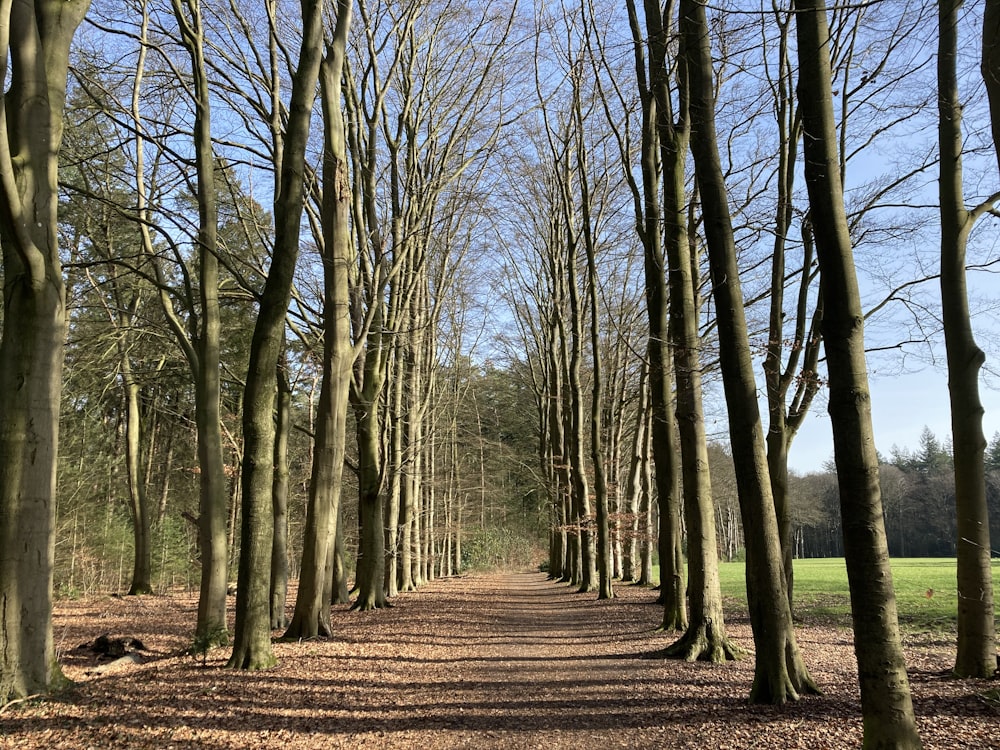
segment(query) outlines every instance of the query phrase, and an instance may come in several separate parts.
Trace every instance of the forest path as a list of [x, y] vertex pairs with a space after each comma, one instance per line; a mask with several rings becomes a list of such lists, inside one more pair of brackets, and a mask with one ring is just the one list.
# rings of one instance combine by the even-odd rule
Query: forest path
[[[497, 573], [441, 579], [394, 598], [392, 608], [360, 613], [339, 605], [331, 615], [335, 638], [273, 645], [279, 666], [259, 673], [225, 670], [229, 649], [214, 650], [205, 661], [177, 655], [190, 641], [197, 603], [195, 594], [143, 597], [98, 596], [56, 603], [55, 634], [65, 672], [80, 684], [54, 701], [23, 704], [0, 713], [0, 748], [279, 748], [285, 750], [328, 748], [390, 748], [430, 750], [441, 748], [568, 748], [584, 750], [615, 748], [843, 748], [860, 746], [860, 715], [850, 634], [841, 629], [813, 625], [799, 629], [799, 645], [825, 695], [780, 708], [751, 706], [746, 702], [753, 674], [753, 657], [724, 665], [688, 664], [641, 657], [668, 644], [674, 636], [655, 631], [663, 613], [650, 589], [618, 584], [617, 598], [604, 602], [535, 573]], [[939, 678], [951, 664], [951, 653], [934, 634], [910, 646], [908, 658], [918, 717], [926, 749], [1000, 747], [996, 729], [1000, 712], [977, 696], [989, 687]], [[73, 647], [103, 635], [138, 637], [152, 652], [148, 662], [96, 675]], [[727, 615], [728, 634], [745, 649], [752, 646], [745, 618], [738, 612]]]
[[[658, 664], [640, 659], [642, 652], [654, 649], [664, 636], [657, 637], [649, 625], [640, 625], [632, 618], [617, 618], [615, 610], [625, 607], [643, 608], [654, 623], [658, 612], [653, 591], [645, 591], [645, 601], [603, 603], [595, 601], [595, 594], [581, 594], [563, 584], [554, 583], [537, 574], [507, 574], [490, 577], [491, 586], [470, 588], [455, 592], [452, 605], [467, 634], [456, 639], [454, 629], [443, 630], [443, 643], [456, 685], [452, 689], [468, 695], [468, 701], [455, 703], [460, 712], [471, 712], [492, 731], [562, 731], [602, 733], [631, 727], [656, 726], [651, 714], [661, 713], [662, 706], [644, 705], [641, 687]], [[490, 696], [484, 703], [476, 694]]]

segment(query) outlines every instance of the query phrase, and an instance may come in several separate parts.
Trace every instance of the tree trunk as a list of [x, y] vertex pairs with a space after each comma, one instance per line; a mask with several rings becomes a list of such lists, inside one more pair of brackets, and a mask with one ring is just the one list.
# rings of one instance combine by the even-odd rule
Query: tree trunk
[[[794, 215], [794, 190], [801, 122], [795, 100], [789, 42], [792, 14], [775, 12], [779, 33], [777, 71], [777, 80], [772, 84], [778, 139], [778, 164], [776, 170], [776, 206], [772, 257], [768, 341], [763, 365], [768, 407], [767, 453], [768, 467], [774, 501], [790, 608], [793, 603], [794, 580], [791, 513], [788, 489], [788, 456], [792, 442], [821, 384], [816, 372], [820, 345], [819, 326], [822, 319], [822, 305], [819, 299], [811, 315], [809, 311], [809, 292], [816, 274], [813, 268], [813, 246], [808, 218], [802, 220], [803, 253], [794, 315], [787, 315], [785, 300], [787, 237]], [[786, 317], [790, 319], [795, 330], [789, 338], [786, 331]], [[792, 402], [788, 403], [788, 394], [793, 382], [796, 386]]]
[[[601, 358], [598, 295], [597, 250], [591, 211], [591, 200], [586, 141], [583, 134], [584, 121], [578, 95], [574, 100], [574, 116], [576, 120], [576, 167], [580, 187], [581, 231], [586, 261], [586, 282], [589, 316], [589, 331], [591, 350], [591, 374], [592, 384], [590, 426], [590, 458], [594, 479], [593, 485], [596, 533], [596, 549], [593, 563], [588, 563], [585, 556], [585, 571], [596, 566], [598, 580], [589, 587], [585, 578], [582, 589], [597, 587], [599, 600], [613, 598], [611, 546], [609, 534], [609, 505], [604, 450], [602, 435], [602, 414], [604, 395], [604, 378]], [[578, 329], [582, 335], [584, 310], [587, 300], [575, 304], [574, 338]], [[589, 520], [589, 498], [585, 498], [587, 514]], [[570, 258], [570, 267], [575, 269], [575, 258]], [[581, 434], [582, 424], [576, 426]], [[582, 434], [577, 437], [582, 441]]]
[[[398, 336], [393, 336], [389, 360], [392, 371], [388, 381], [387, 411], [388, 453], [386, 460], [388, 471], [384, 524], [385, 534], [384, 546], [385, 550], [384, 585], [387, 598], [395, 597], [399, 592], [401, 557], [403, 549], [401, 537], [402, 520], [401, 515], [401, 498], [405, 479], [403, 438], [408, 415], [404, 415], [403, 396], [406, 379], [404, 372], [404, 351], [408, 334], [401, 332]], [[398, 288], [408, 280], [399, 278], [409, 270], [409, 263], [404, 263], [403, 269], [394, 281], [390, 299], [397, 302], [400, 295]]]
[[717, 315], [720, 349], [720, 361], [729, 419], [729, 428], [747, 549], [747, 584], [751, 623], [756, 651], [755, 677], [750, 696], [751, 702], [780, 704], [816, 690], [798, 651], [787, 597], [776, 518], [767, 470], [763, 432], [760, 419], [731, 219], [715, 128], [714, 103], [714, 75], [705, 5], [697, 0], [680, 0], [680, 27], [689, 73], [691, 120], [692, 126], [691, 145], [701, 198]]
[[271, 508], [271, 484], [273, 475], [274, 433], [273, 421], [277, 366], [298, 252], [300, 223], [304, 200], [305, 151], [321, 61], [323, 37], [323, 4], [317, 0], [302, 0], [303, 35], [297, 70], [294, 74], [280, 181], [280, 193], [275, 205], [275, 244], [252, 337], [243, 411], [244, 458], [242, 475], [242, 522], [234, 649], [227, 666], [239, 669], [264, 669], [275, 663], [270, 637], [269, 575], [273, 528]]
[[128, 595], [152, 594], [151, 574], [152, 560], [150, 510], [148, 506], [146, 488], [141, 473], [142, 458], [141, 453], [142, 433], [139, 397], [140, 385], [135, 382], [127, 352], [122, 352], [121, 369], [126, 401], [126, 424], [125, 447], [127, 474], [134, 539], [133, 571]]
[[341, 82], [352, 4], [342, 1], [338, 6], [335, 36], [321, 65], [321, 96], [324, 124], [323, 196], [322, 215], [323, 233], [324, 305], [323, 372], [315, 432], [314, 458], [307, 511], [302, 563], [294, 613], [284, 639], [300, 639], [331, 635], [330, 617], [336, 561], [332, 549], [337, 535], [346, 444], [348, 397], [353, 361], [349, 290], [353, 256], [350, 233], [350, 208], [352, 199], [346, 150], [346, 138], [341, 105]]
[[286, 609], [288, 582], [288, 496], [289, 474], [287, 458], [292, 394], [286, 371], [286, 362], [280, 362], [277, 373], [277, 398], [275, 424], [274, 475], [272, 486], [273, 533], [270, 575], [270, 626], [272, 630], [285, 628], [288, 624]]
[[672, 19], [663, 16], [656, 2], [645, 2], [648, 37], [650, 94], [653, 100], [647, 127], [655, 127], [659, 148], [663, 185], [662, 212], [669, 287], [670, 339], [673, 345], [673, 371], [676, 384], [676, 419], [679, 429], [681, 474], [687, 535], [689, 620], [683, 637], [665, 650], [666, 655], [692, 660], [722, 661], [735, 658], [737, 650], [726, 637], [718, 572], [718, 553], [702, 402], [700, 342], [696, 288], [699, 263], [685, 224], [686, 198], [685, 184], [686, 158], [690, 135], [687, 77], [682, 48], [679, 63], [675, 113], [668, 74], [668, 32]]
[[128, 595], [152, 594], [151, 574], [152, 562], [151, 533], [151, 514], [147, 497], [148, 475], [143, 476], [143, 429], [140, 399], [141, 387], [135, 377], [129, 352], [128, 333], [135, 323], [139, 306], [139, 293], [133, 293], [127, 303], [123, 300], [113, 265], [109, 270], [114, 297], [116, 310], [109, 310], [109, 317], [117, 330], [116, 334], [125, 416], [125, 461], [130, 515], [132, 520], [134, 547], [132, 576]]
[[684, 167], [686, 138], [664, 142], [664, 164], [666, 240], [669, 268], [671, 327], [677, 388], [677, 417], [680, 439], [683, 494], [687, 536], [689, 624], [683, 637], [666, 649], [666, 655], [691, 661], [700, 660], [719, 662], [736, 658], [739, 650], [726, 636], [718, 566], [718, 548], [702, 399], [701, 368], [701, 341], [695, 288], [698, 265], [684, 222]]
[[[181, 41], [191, 58], [193, 83], [192, 95], [195, 112], [194, 134], [199, 222], [198, 235], [200, 328], [189, 344], [183, 324], [173, 314], [173, 302], [161, 291], [161, 303], [173, 330], [186, 352], [195, 377], [195, 416], [200, 474], [199, 519], [199, 543], [202, 561], [200, 594], [195, 639], [199, 651], [227, 643], [226, 596], [228, 585], [228, 563], [226, 530], [227, 496], [221, 433], [220, 326], [218, 291], [219, 286], [217, 193], [215, 179], [216, 166], [211, 135], [211, 102], [204, 57], [204, 30], [199, 7], [184, 0], [173, 0], [172, 8], [180, 30]], [[152, 254], [152, 244], [146, 226], [141, 226], [146, 252]], [[138, 123], [138, 98], [134, 95], [133, 111]], [[144, 219], [144, 204], [140, 202], [140, 219]], [[136, 180], [142, 180], [140, 161]], [[144, 188], [140, 192], [140, 201], [144, 201]]]
[[653, 521], [653, 515], [654, 509], [652, 500], [653, 482], [653, 467], [648, 457], [652, 454], [652, 432], [651, 425], [647, 425], [641, 463], [640, 526], [641, 541], [640, 546], [640, 573], [637, 581], [638, 585], [650, 585], [652, 581]]
[[655, 85], [668, 86], [667, 70], [654, 70], [665, 62], [662, 56], [657, 59], [656, 52], [665, 50], [664, 41], [654, 39], [655, 35], [665, 33], [663, 12], [655, 1], [644, 2], [646, 30], [641, 29], [634, 1], [627, 2], [636, 60], [636, 75], [642, 101], [641, 169], [642, 181], [641, 211], [637, 206], [637, 229], [643, 245], [646, 308], [649, 326], [649, 337], [647, 346], [650, 407], [652, 418], [652, 451], [659, 508], [660, 601], [664, 607], [662, 629], [681, 630], [687, 626], [687, 619], [683, 559], [680, 554], [680, 488], [675, 416], [672, 401], [673, 366], [669, 348], [667, 269], [663, 249], [659, 187], [661, 130], [657, 119], [664, 119], [664, 132], [673, 135], [666, 124], [670, 118], [669, 112], [658, 112], [659, 104], [646, 70], [644, 49], [648, 46], [651, 55], [649, 68], [658, 76]]
[[70, 0], [58, 3], [4, 3], [0, 8], [0, 76], [7, 88], [0, 103], [0, 239], [3, 261], [4, 309], [0, 347], [0, 675], [0, 706], [19, 697], [50, 691], [64, 682], [54, 652], [52, 625], [52, 574], [54, 551], [55, 491], [64, 338], [66, 325], [64, 284], [57, 240], [58, 155], [62, 137], [68, 58], [71, 41], [90, 4], [85, 0]]
[[965, 268], [967, 237], [976, 219], [992, 201], [970, 214], [964, 204], [962, 177], [962, 107], [959, 97], [956, 68], [958, 45], [957, 25], [960, 1], [940, 0], [939, 7], [938, 87], [940, 168], [939, 195], [941, 218], [941, 293], [951, 409], [957, 519], [957, 577], [958, 591], [956, 676], [990, 678], [997, 669], [997, 661], [989, 517], [985, 476], [985, 450], [987, 445], [983, 429], [984, 410], [979, 393], [979, 373], [986, 357], [975, 341], [970, 320]]
[[[555, 528], [554, 536], [555, 548], [553, 554], [557, 556], [550, 570], [550, 576], [559, 581], [569, 581], [569, 557], [571, 546], [569, 526], [570, 519], [566, 512], [569, 483], [568, 461], [565, 438], [563, 365], [562, 361], [561, 328], [557, 319], [549, 327], [550, 333], [547, 352], [549, 373], [548, 384], [548, 413], [547, 422], [549, 429], [548, 454], [550, 458], [550, 480], [554, 486], [552, 499]], [[552, 312], [553, 317], [560, 314], [553, 299]]]
[[640, 499], [642, 492], [643, 455], [646, 445], [647, 426], [649, 421], [648, 393], [647, 384], [648, 363], [644, 362], [640, 365], [638, 389], [636, 399], [636, 414], [630, 454], [630, 460], [623, 517], [627, 520], [624, 526], [622, 580], [628, 583], [638, 580], [641, 566], [639, 556], [640, 510]]
[[863, 317], [844, 205], [832, 104], [829, 39], [825, 6], [821, 0], [798, 0], [795, 4], [800, 76], [797, 93], [803, 116], [805, 173], [821, 275], [821, 292], [824, 302], [823, 338], [828, 367], [830, 392], [829, 411], [832, 421], [846, 560], [852, 606], [866, 748], [917, 748], [922, 745], [917, 734], [902, 650], [880, 497], [878, 459], [873, 438], [863, 336]]
[[982, 34], [982, 59], [981, 68], [989, 103], [992, 132], [998, 166], [1000, 166], [1000, 0], [985, 0]]
[[345, 604], [349, 603], [348, 571], [346, 561], [346, 543], [344, 537], [344, 532], [342, 514], [342, 502], [340, 506], [341, 510], [335, 522], [336, 529], [334, 539], [333, 558], [331, 566], [332, 574], [331, 604]]
[[368, 342], [369, 349], [365, 364], [365, 381], [363, 390], [352, 397], [356, 421], [358, 456], [359, 510], [361, 530], [357, 568], [357, 586], [360, 592], [352, 608], [364, 611], [387, 606], [384, 585], [385, 557], [384, 536], [384, 499], [378, 424], [378, 395], [382, 388], [381, 335], [377, 333]]
[[568, 427], [566, 431], [568, 445], [571, 476], [572, 519], [578, 530], [576, 551], [579, 556], [579, 565], [575, 567], [576, 576], [572, 581], [581, 593], [592, 591], [597, 588], [594, 540], [590, 524], [590, 488], [586, 473], [586, 464], [584, 452], [584, 421], [581, 371], [583, 341], [582, 320], [582, 306], [579, 299], [579, 288], [576, 270], [576, 246], [570, 243], [567, 268], [570, 305], [571, 343], [567, 375], [569, 408], [566, 412]]

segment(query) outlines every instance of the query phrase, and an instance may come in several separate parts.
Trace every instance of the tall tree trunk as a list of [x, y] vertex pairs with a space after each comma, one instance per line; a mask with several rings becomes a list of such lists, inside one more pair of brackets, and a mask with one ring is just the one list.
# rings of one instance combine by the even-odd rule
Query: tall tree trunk
[[277, 381], [274, 460], [275, 466], [272, 488], [273, 539], [272, 543], [270, 577], [270, 629], [281, 629], [287, 626], [286, 608], [289, 572], [288, 567], [288, 499], [289, 490], [288, 441], [291, 422], [291, 409], [292, 393], [286, 370], [287, 362], [281, 361], [276, 374]]
[[676, 113], [670, 95], [667, 61], [670, 17], [661, 15], [655, 2], [646, 2], [646, 18], [650, 56], [650, 87], [655, 103], [655, 125], [657, 129], [663, 179], [664, 242], [668, 269], [670, 328], [676, 389], [676, 418], [679, 430], [684, 510], [687, 529], [689, 622], [684, 636], [665, 650], [666, 655], [692, 660], [722, 661], [735, 658], [737, 650], [726, 637], [718, 572], [718, 556], [715, 521], [702, 402], [700, 340], [696, 286], [698, 278], [698, 255], [686, 226], [685, 215], [687, 208], [685, 185], [686, 158], [690, 135], [687, 70], [682, 46], [678, 59]]
[[967, 237], [976, 219], [992, 206], [992, 200], [971, 213], [964, 206], [962, 178], [962, 107], [959, 97], [956, 68], [959, 2], [955, 0], [939, 0], [938, 88], [940, 169], [939, 196], [941, 219], [941, 299], [949, 381], [957, 520], [957, 578], [958, 590], [956, 675], [963, 677], [991, 677], [997, 669], [997, 661], [989, 516], [986, 493], [985, 464], [986, 439], [983, 430], [984, 409], [979, 394], [979, 373], [986, 357], [975, 341], [970, 320], [965, 270]]
[[[687, 626], [686, 591], [680, 541], [681, 532], [680, 511], [681, 502], [675, 416], [672, 400], [673, 366], [669, 345], [667, 269], [663, 249], [660, 201], [660, 131], [672, 137], [669, 111], [661, 112], [652, 79], [647, 73], [645, 46], [650, 45], [650, 68], [657, 76], [656, 85], [668, 87], [668, 72], [657, 67], [665, 65], [664, 56], [655, 58], [653, 44], [665, 51], [665, 41], [656, 38], [666, 33], [664, 18], [669, 19], [670, 9], [663, 11], [654, 0], [644, 2], [646, 29], [642, 30], [633, 0], [627, 1], [636, 62], [636, 75], [642, 101], [642, 128], [641, 151], [642, 193], [636, 209], [637, 228], [643, 247], [646, 308], [649, 326], [648, 353], [648, 371], [652, 433], [652, 451], [659, 508], [660, 600], [664, 607], [662, 626], [663, 630], [682, 630]], [[664, 127], [658, 125], [662, 118]]]
[[[211, 134], [211, 100], [204, 57], [204, 28], [199, 5], [188, 0], [172, 0], [172, 8], [180, 30], [181, 40], [191, 60], [193, 81], [192, 94], [195, 111], [194, 136], [199, 222], [198, 243], [200, 325], [189, 343], [184, 326], [173, 313], [173, 304], [166, 292], [161, 290], [161, 303], [171, 327], [186, 353], [195, 377], [195, 416], [200, 474], [199, 517], [199, 545], [202, 560], [200, 594], [195, 639], [196, 647], [202, 650], [227, 643], [226, 592], [228, 585], [228, 563], [226, 530], [227, 496], [221, 429], [220, 325], [218, 291], [219, 286], [217, 193], [215, 178], [216, 165]], [[145, 219], [145, 189], [141, 172], [141, 143], [138, 144], [139, 217]], [[133, 115], [139, 123], [138, 86], [142, 74], [141, 62], [146, 50], [143, 46], [133, 98]], [[141, 223], [140, 228], [146, 253], [152, 256], [153, 250], [147, 227]], [[147, 21], [143, 16], [143, 37]]]
[[[604, 449], [602, 438], [602, 415], [604, 396], [604, 377], [601, 359], [598, 294], [597, 252], [594, 222], [591, 207], [590, 180], [587, 147], [583, 132], [584, 123], [581, 104], [577, 95], [574, 99], [574, 116], [576, 120], [576, 167], [580, 188], [581, 232], [586, 263], [586, 277], [587, 298], [582, 305], [577, 304], [576, 314], [580, 319], [575, 325], [582, 334], [584, 307], [589, 299], [589, 330], [591, 350], [591, 374], [592, 384], [590, 426], [590, 458], [594, 479], [593, 486], [595, 511], [596, 543], [594, 562], [590, 564], [585, 563], [586, 568], [596, 566], [598, 578], [593, 587], [597, 587], [599, 600], [613, 598], [611, 546], [609, 532], [609, 504]], [[575, 257], [570, 262], [571, 267], [575, 267]], [[582, 424], [576, 427], [582, 433]], [[583, 588], [590, 588], [584, 581]]]
[[718, 566], [718, 548], [702, 397], [701, 371], [702, 367], [696, 283], [699, 264], [693, 238], [689, 238], [684, 219], [684, 150], [674, 151], [681, 144], [686, 145], [687, 138], [664, 141], [664, 199], [667, 251], [669, 268], [671, 328], [677, 389], [677, 419], [680, 435], [682, 479], [687, 537], [689, 624], [684, 636], [666, 649], [666, 655], [691, 661], [700, 660], [719, 662], [736, 658], [739, 651], [726, 634]]
[[0, 102], [0, 238], [4, 277], [2, 338], [0, 342], [0, 706], [15, 698], [49, 691], [63, 684], [54, 649], [52, 627], [52, 573], [54, 553], [55, 487], [65, 325], [65, 289], [57, 241], [58, 157], [62, 136], [69, 49], [73, 37], [88, 8], [88, 0], [69, 0], [58, 3], [0, 3], [0, 78], [7, 88]]
[[[398, 336], [393, 336], [389, 358], [389, 365], [392, 371], [387, 384], [386, 424], [388, 435], [388, 442], [386, 463], [388, 471], [386, 494], [384, 527], [385, 531], [385, 580], [384, 585], [387, 598], [397, 596], [400, 586], [401, 556], [403, 552], [402, 535], [401, 499], [405, 480], [404, 441], [405, 424], [410, 416], [404, 413], [404, 392], [406, 380], [404, 351], [407, 347], [407, 325], [402, 325]], [[399, 286], [408, 283], [408, 279], [400, 278], [409, 271], [409, 263], [404, 263], [403, 269], [394, 281], [393, 288], [398, 291]], [[398, 304], [400, 292], [392, 291], [389, 297]]]
[[421, 489], [421, 433], [426, 404], [424, 393], [424, 371], [423, 364], [424, 332], [428, 322], [423, 304], [427, 281], [427, 275], [422, 262], [414, 264], [419, 268], [415, 273], [410, 293], [407, 316], [409, 328], [408, 345], [405, 349], [404, 378], [405, 419], [402, 424], [403, 434], [402, 493], [400, 499], [400, 521], [401, 527], [399, 585], [399, 591], [411, 591], [416, 589], [420, 578], [416, 569], [419, 564], [419, 543], [420, 537], [419, 512]]
[[[786, 264], [789, 231], [794, 215], [794, 191], [801, 123], [794, 96], [793, 70], [789, 49], [790, 30], [793, 13], [775, 10], [775, 18], [779, 32], [777, 70], [777, 79], [772, 82], [778, 138], [778, 164], [776, 170], [776, 206], [772, 257], [768, 341], [763, 365], [768, 406], [767, 455], [769, 476], [773, 493], [789, 602], [792, 607], [794, 581], [791, 510], [788, 488], [788, 457], [792, 442], [808, 411], [821, 382], [816, 373], [821, 341], [819, 329], [822, 318], [822, 299], [809, 314], [809, 294], [816, 275], [813, 265], [813, 246], [808, 218], [802, 221], [803, 252], [801, 269], [798, 275], [798, 293], [793, 315], [788, 315], [785, 306]], [[790, 338], [786, 332], [786, 318], [791, 319], [794, 330]], [[788, 403], [788, 394], [793, 382], [796, 386], [792, 402]]]
[[573, 523], [578, 528], [578, 542], [576, 550], [579, 556], [579, 563], [573, 583], [578, 585], [579, 592], [588, 592], [597, 588], [594, 539], [590, 524], [590, 486], [587, 478], [584, 448], [584, 428], [583, 391], [581, 373], [583, 342], [582, 308], [577, 270], [577, 244], [571, 241], [567, 248], [568, 253], [566, 266], [568, 295], [570, 306], [570, 352], [567, 364], [566, 378], [569, 403], [569, 407], [566, 411], [567, 423], [566, 435], [569, 448], [569, 457]]
[[[560, 297], [553, 295], [550, 310], [551, 321], [547, 355], [549, 372], [548, 387], [548, 401], [549, 451], [554, 492], [552, 499], [556, 526], [555, 532], [556, 552], [558, 559], [550, 572], [554, 579], [565, 582], [570, 582], [570, 558], [575, 537], [570, 528], [572, 522], [567, 510], [570, 485], [564, 411], [565, 401], [564, 358], [565, 350]], [[557, 293], [562, 289], [559, 278], [552, 274], [552, 282]]]
[[752, 364], [731, 219], [715, 128], [714, 75], [705, 5], [697, 0], [680, 0], [680, 26], [689, 74], [691, 122], [692, 126], [691, 145], [702, 203], [705, 231], [716, 305], [720, 347], [720, 360], [729, 419], [729, 428], [747, 550], [747, 584], [751, 623], [756, 651], [755, 676], [750, 696], [751, 702], [780, 704], [817, 690], [798, 651], [787, 597], [776, 518], [767, 469], [763, 432], [758, 408], [756, 383]]
[[653, 453], [652, 444], [652, 427], [647, 426], [641, 465], [640, 530], [641, 535], [640, 558], [640, 573], [637, 583], [641, 585], [648, 585], [652, 582], [653, 514], [652, 492], [654, 483], [652, 477], [653, 465], [647, 458]]
[[374, 330], [368, 338], [363, 387], [352, 389], [352, 403], [355, 415], [358, 451], [359, 514], [361, 527], [357, 571], [358, 596], [353, 607], [360, 610], [368, 610], [387, 606], [384, 584], [385, 558], [384, 533], [384, 502], [381, 449], [379, 438], [378, 403], [384, 377], [383, 371], [381, 334]]
[[1000, 167], [1000, 0], [985, 0], [982, 33], [982, 57], [981, 68], [989, 103], [992, 131], [996, 158]]
[[352, 3], [342, 0], [338, 6], [335, 35], [320, 66], [321, 98], [324, 123], [323, 192], [322, 217], [323, 232], [324, 306], [323, 372], [315, 432], [314, 458], [307, 509], [301, 572], [294, 613], [284, 638], [297, 639], [331, 635], [330, 611], [334, 590], [335, 553], [333, 546], [337, 535], [346, 444], [348, 397], [353, 361], [349, 291], [353, 256], [350, 232], [350, 211], [352, 197], [346, 149], [346, 134], [341, 106], [341, 84]]
[[243, 411], [244, 458], [242, 473], [242, 508], [241, 551], [238, 579], [234, 649], [227, 666], [239, 669], [264, 669], [275, 663], [270, 637], [269, 575], [273, 528], [271, 508], [271, 486], [273, 471], [275, 377], [298, 252], [300, 224], [304, 200], [305, 153], [322, 54], [323, 38], [323, 3], [318, 0], [302, 0], [303, 35], [297, 68], [293, 80], [280, 181], [280, 191], [274, 210], [276, 227], [274, 248], [252, 337]]
[[630, 458], [623, 515], [627, 519], [624, 530], [623, 551], [622, 580], [628, 583], [638, 580], [640, 573], [639, 545], [640, 521], [640, 499], [642, 492], [642, 474], [647, 431], [649, 420], [649, 403], [647, 383], [648, 363], [644, 361], [640, 366], [639, 380], [636, 398], [636, 411], [630, 453]]
[[334, 546], [332, 551], [333, 559], [331, 564], [332, 578], [331, 604], [347, 604], [350, 600], [349, 596], [350, 592], [348, 581], [348, 570], [346, 560], [346, 545], [343, 521], [342, 503], [340, 503], [340, 512], [335, 522]]
[[139, 399], [140, 387], [134, 377], [128, 353], [122, 345], [120, 364], [126, 403], [125, 408], [126, 413], [125, 444], [127, 477], [134, 538], [133, 571], [128, 595], [152, 594], [151, 572], [152, 564], [151, 516], [147, 498], [146, 486], [141, 475], [142, 449], [141, 410]]
[[821, 276], [821, 292], [824, 302], [823, 339], [828, 366], [830, 391], [829, 412], [832, 421], [846, 561], [851, 597], [864, 726], [864, 748], [920, 748], [899, 634], [894, 590], [885, 534], [879, 484], [878, 458], [873, 437], [863, 335], [863, 317], [844, 205], [832, 103], [829, 38], [825, 5], [821, 0], [795, 0], [799, 69], [798, 98], [803, 115], [805, 172]]
[[[195, 642], [200, 650], [227, 643], [229, 635], [226, 619], [226, 591], [229, 580], [226, 533], [227, 496], [222, 444], [220, 400], [222, 391], [219, 364], [219, 340], [221, 328], [219, 310], [218, 213], [215, 179], [215, 157], [212, 145], [212, 119], [204, 52], [204, 27], [199, 6], [187, 0], [172, 0], [172, 8], [181, 33], [181, 40], [191, 59], [195, 114], [194, 131], [195, 165], [198, 176], [198, 244], [200, 327], [191, 344], [184, 347], [195, 374], [195, 426], [198, 436], [198, 459], [201, 476], [198, 525], [199, 545], [201, 552], [201, 584]], [[184, 337], [184, 327], [172, 315], [173, 305], [161, 292], [161, 300], [175, 334]], [[148, 251], [152, 250], [151, 241], [143, 239]], [[136, 111], [137, 101], [134, 97], [132, 109]]]

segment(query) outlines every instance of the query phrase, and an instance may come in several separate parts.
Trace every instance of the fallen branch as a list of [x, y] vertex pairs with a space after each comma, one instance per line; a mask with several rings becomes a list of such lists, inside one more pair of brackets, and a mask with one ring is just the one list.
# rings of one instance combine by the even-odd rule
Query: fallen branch
[[8, 709], [13, 706], [33, 700], [45, 697], [44, 694], [34, 694], [21, 698], [12, 700], [0, 707], [0, 714], [3, 714]]

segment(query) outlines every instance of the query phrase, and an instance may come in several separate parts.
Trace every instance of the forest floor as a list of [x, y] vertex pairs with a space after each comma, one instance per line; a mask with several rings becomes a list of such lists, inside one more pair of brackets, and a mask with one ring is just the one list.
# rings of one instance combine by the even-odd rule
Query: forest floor
[[[729, 613], [728, 633], [748, 654], [740, 661], [717, 665], [642, 658], [673, 640], [656, 629], [662, 613], [652, 590], [619, 584], [614, 600], [598, 601], [535, 573], [472, 575], [439, 580], [396, 598], [391, 608], [361, 614], [335, 607], [333, 639], [274, 644], [279, 666], [253, 674], [224, 669], [229, 650], [214, 650], [204, 659], [181, 654], [190, 641], [197, 606], [194, 596], [99, 597], [57, 602], [54, 634], [65, 674], [77, 684], [54, 699], [9, 705], [0, 714], [0, 748], [415, 748], [700, 748], [859, 748], [861, 731], [856, 669], [849, 629], [807, 622], [797, 631], [800, 648], [824, 694], [778, 707], [748, 705], [747, 698], [753, 675], [752, 639], [745, 613]], [[907, 633], [907, 660], [920, 731], [926, 748], [1000, 748], [999, 681], [960, 681], [950, 678], [952, 638], [944, 633]], [[143, 642], [143, 661], [94, 672], [99, 664], [93, 654], [76, 648], [104, 634]]]

